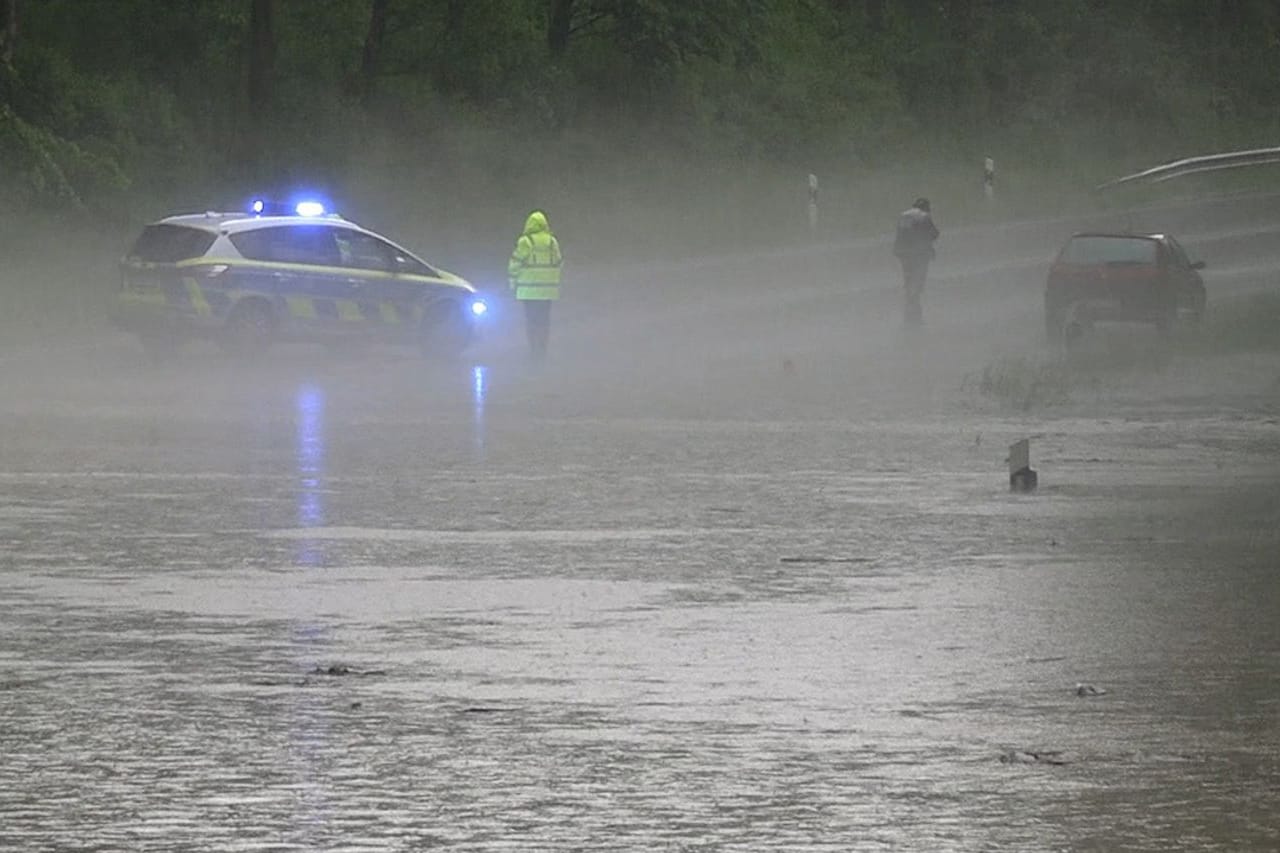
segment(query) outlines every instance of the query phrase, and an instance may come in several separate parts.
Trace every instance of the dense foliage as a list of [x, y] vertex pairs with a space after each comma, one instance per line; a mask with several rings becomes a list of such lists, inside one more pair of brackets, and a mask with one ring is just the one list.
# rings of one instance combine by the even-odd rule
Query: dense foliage
[[178, 206], [227, 204], [252, 187], [312, 182], [365, 204], [431, 222], [502, 204], [517, 222], [528, 206], [591, 198], [592, 217], [624, 217], [622, 209], [682, 192], [718, 195], [726, 209], [771, 202], [768, 175], [784, 197], [812, 170], [830, 177], [851, 224], [854, 195], [891, 209], [918, 191], [922, 174], [938, 182], [937, 195], [973, 185], [982, 156], [996, 155], [1005, 175], [1031, 192], [1044, 172], [1085, 184], [1125, 168], [1227, 146], [1274, 144], [1280, 95], [1280, 6], [1270, 0], [572, 0], [103, 0], [0, 0], [0, 176], [8, 203], [123, 210], [140, 217]]

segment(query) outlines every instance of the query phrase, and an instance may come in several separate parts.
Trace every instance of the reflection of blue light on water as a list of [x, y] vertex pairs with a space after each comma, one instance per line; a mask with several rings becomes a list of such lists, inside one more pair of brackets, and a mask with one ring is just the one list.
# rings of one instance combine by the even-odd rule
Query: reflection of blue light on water
[[[293, 832], [309, 848], [321, 846], [331, 815], [327, 796], [325, 758], [329, 754], [332, 738], [325, 710], [312, 691], [295, 691], [289, 743], [303, 783], [299, 788], [299, 801], [296, 805]], [[303, 384], [297, 390], [295, 398], [295, 493], [297, 520], [301, 528], [314, 528], [325, 524], [324, 489], [325, 485], [326, 449], [324, 429], [325, 397], [323, 388]], [[293, 640], [295, 645], [319, 652], [332, 632], [328, 625], [305, 620], [294, 624]], [[295, 566], [305, 568], [323, 567], [329, 560], [324, 540], [303, 538], [297, 543], [294, 555]]]
[[316, 480], [304, 481], [298, 495], [298, 522], [301, 527], [316, 527], [324, 525], [323, 499]]
[[[305, 384], [298, 391], [296, 399], [296, 434], [295, 459], [298, 482], [296, 504], [298, 524], [303, 528], [323, 526], [325, 522], [323, 495], [323, 477], [325, 464], [324, 419], [325, 396], [322, 389]], [[322, 556], [314, 542], [304, 542], [297, 559], [302, 565], [316, 565], [321, 562]]]
[[478, 454], [483, 454], [485, 439], [484, 419], [487, 388], [487, 368], [482, 365], [474, 365], [472, 369], [473, 427], [473, 440]]
[[323, 467], [324, 448], [323, 431], [324, 395], [322, 390], [313, 386], [305, 385], [299, 389], [296, 402], [297, 410], [297, 443], [296, 452], [299, 471], [304, 474], [318, 474]]
[[473, 384], [473, 402], [477, 411], [482, 414], [486, 392], [487, 368], [482, 365], [475, 365], [472, 372]]

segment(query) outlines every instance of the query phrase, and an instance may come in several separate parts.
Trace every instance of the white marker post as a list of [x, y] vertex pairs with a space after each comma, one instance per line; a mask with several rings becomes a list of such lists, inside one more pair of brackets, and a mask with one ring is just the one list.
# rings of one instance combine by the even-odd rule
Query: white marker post
[[808, 218], [809, 228], [811, 235], [816, 235], [819, 217], [818, 196], [818, 177], [814, 174], [810, 173], [808, 176]]
[[990, 157], [986, 157], [984, 161], [983, 189], [984, 195], [988, 201], [992, 201], [995, 196], [995, 163], [994, 159]]

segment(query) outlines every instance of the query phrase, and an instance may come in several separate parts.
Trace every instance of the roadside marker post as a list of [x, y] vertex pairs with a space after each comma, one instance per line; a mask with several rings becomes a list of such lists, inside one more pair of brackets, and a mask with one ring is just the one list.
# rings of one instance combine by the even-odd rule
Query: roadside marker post
[[1015, 492], [1028, 493], [1036, 490], [1038, 483], [1038, 475], [1030, 466], [1029, 439], [1023, 439], [1010, 445], [1008, 459], [1010, 483], [1010, 490]]
[[808, 222], [809, 228], [811, 235], [816, 235], [819, 218], [818, 196], [819, 188], [818, 177], [814, 174], [810, 173], [808, 176], [808, 202], [807, 206]]

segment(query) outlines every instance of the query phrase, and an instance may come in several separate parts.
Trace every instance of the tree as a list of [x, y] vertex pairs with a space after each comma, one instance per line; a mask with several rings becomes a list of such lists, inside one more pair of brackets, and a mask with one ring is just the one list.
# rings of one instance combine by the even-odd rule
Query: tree
[[251, 0], [249, 50], [248, 93], [249, 114], [256, 126], [268, 112], [272, 94], [275, 57], [275, 41], [273, 29], [274, 0]]
[[875, 35], [879, 35], [883, 33], [885, 29], [885, 12], [886, 0], [865, 0], [865, 13], [869, 30]]
[[18, 33], [18, 23], [17, 0], [0, 0], [0, 63], [11, 67]]
[[552, 56], [557, 58], [563, 55], [567, 47], [571, 32], [574, 7], [574, 0], [551, 0], [550, 14], [548, 19], [547, 42], [549, 51]]
[[389, 0], [373, 0], [362, 55], [359, 76], [360, 97], [367, 104], [374, 90], [382, 52], [386, 29]]

